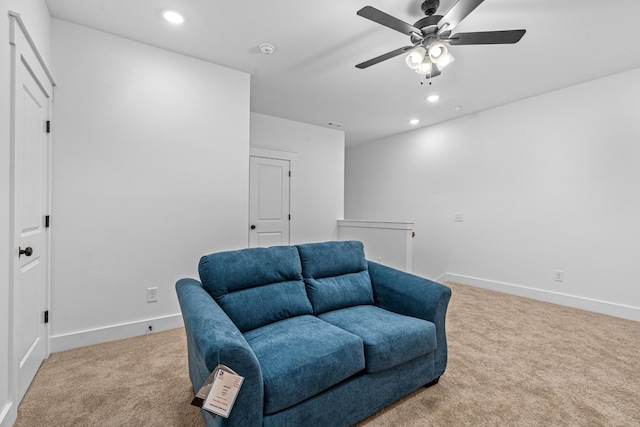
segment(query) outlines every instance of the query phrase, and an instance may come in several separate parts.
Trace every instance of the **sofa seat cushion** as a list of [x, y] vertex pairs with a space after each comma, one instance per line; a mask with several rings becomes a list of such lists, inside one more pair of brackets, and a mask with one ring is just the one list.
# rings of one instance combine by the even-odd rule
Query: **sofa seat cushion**
[[317, 316], [322, 320], [345, 330], [360, 337], [364, 343], [365, 363], [366, 361], [365, 373], [376, 373], [396, 366], [420, 356], [425, 355], [433, 351], [437, 347], [435, 326], [432, 322], [391, 312], [372, 305], [362, 305], [328, 312]]
[[247, 332], [243, 335], [258, 358], [264, 382], [264, 414], [269, 415], [292, 406], [327, 389], [362, 370], [365, 365], [364, 353], [362, 340], [357, 336], [313, 316], [305, 315], [282, 320]]

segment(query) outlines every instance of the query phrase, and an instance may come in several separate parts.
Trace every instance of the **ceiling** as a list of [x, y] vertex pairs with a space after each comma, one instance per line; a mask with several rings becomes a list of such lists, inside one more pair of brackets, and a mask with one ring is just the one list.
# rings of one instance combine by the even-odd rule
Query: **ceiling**
[[[634, 68], [640, 67], [640, 39], [636, 27], [640, 13], [640, 0], [486, 0], [455, 28], [458, 32], [516, 29], [524, 28], [528, 31], [518, 45], [450, 46], [456, 60], [429, 84], [420, 85], [420, 77], [406, 66], [402, 55], [363, 70], [354, 68], [356, 64], [409, 44], [409, 37], [356, 15], [357, 11], [367, 4], [412, 24], [422, 17], [419, 0], [331, 0], [327, 1], [273, 0], [45, 0], [52, 16], [137, 41], [212, 62], [251, 74], [251, 111], [328, 127], [329, 122], [341, 124], [346, 136], [347, 145], [359, 144], [422, 127]], [[177, 27], [161, 19], [160, 11], [166, 8], [178, 10], [185, 16], [185, 23]], [[272, 43], [277, 48], [271, 56], [263, 55], [258, 48], [261, 43]], [[456, 0], [442, 0], [438, 14], [444, 14]], [[428, 103], [425, 97], [437, 93], [441, 99], [436, 103]], [[408, 123], [414, 117], [421, 121], [415, 127]], [[454, 112], [455, 105], [463, 108]]]

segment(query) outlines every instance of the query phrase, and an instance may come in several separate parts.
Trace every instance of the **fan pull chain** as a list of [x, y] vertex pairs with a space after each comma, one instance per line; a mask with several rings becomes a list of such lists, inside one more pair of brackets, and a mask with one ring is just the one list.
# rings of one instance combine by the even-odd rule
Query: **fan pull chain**
[[[420, 84], [423, 85], [424, 83], [424, 74], [421, 74], [421, 80]], [[430, 73], [429, 81], [429, 85], [432, 85], [432, 77]]]

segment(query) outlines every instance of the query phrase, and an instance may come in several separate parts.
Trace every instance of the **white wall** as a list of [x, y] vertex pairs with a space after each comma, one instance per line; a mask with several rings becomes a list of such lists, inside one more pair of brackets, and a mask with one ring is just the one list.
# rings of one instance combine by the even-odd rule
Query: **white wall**
[[343, 218], [344, 210], [344, 132], [317, 126], [256, 113], [251, 113], [251, 146], [261, 147], [297, 153], [291, 184], [292, 201], [291, 208], [292, 215], [291, 226], [291, 244], [333, 240], [337, 239], [337, 220]]
[[[246, 247], [248, 214], [249, 102], [250, 77], [246, 74], [55, 19], [52, 23], [53, 70], [58, 83], [54, 103], [53, 137], [52, 278], [51, 329], [53, 351], [144, 333], [149, 323], [157, 330], [179, 326], [181, 319], [174, 286], [180, 277], [197, 277], [197, 264], [200, 256], [215, 251]], [[156, 285], [158, 289], [158, 303], [146, 303], [146, 289]]]
[[[437, 125], [347, 149], [346, 157], [346, 217], [358, 219], [389, 219], [402, 218], [415, 221], [414, 272], [433, 278], [447, 279], [640, 320], [640, 264], [637, 260], [640, 249], [640, 174], [640, 119], [640, 68]], [[554, 281], [554, 270], [564, 270], [565, 279], [562, 283]], [[464, 222], [454, 223], [455, 212], [463, 212]]]
[[10, 335], [11, 322], [10, 301], [12, 297], [10, 289], [11, 278], [10, 269], [16, 255], [15, 249], [10, 245], [12, 233], [11, 220], [12, 209], [11, 200], [11, 177], [10, 166], [11, 156], [10, 133], [10, 66], [9, 23], [8, 10], [19, 13], [40, 53], [45, 61], [50, 65], [50, 39], [49, 35], [50, 21], [47, 8], [43, 0], [0, 0], [0, 197], [2, 208], [0, 212], [0, 278], [0, 427], [11, 426], [15, 420], [17, 413], [17, 403], [15, 397], [15, 390], [10, 380], [15, 379], [14, 374], [15, 368], [10, 357], [11, 346]]

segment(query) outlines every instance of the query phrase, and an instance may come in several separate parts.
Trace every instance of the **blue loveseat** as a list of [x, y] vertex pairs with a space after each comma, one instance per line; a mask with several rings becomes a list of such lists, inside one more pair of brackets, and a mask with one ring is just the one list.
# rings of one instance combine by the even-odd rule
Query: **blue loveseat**
[[207, 426], [346, 426], [354, 424], [422, 386], [435, 384], [446, 369], [447, 357], [445, 317], [451, 291], [446, 286], [366, 260], [361, 242], [346, 241], [251, 249], [216, 253], [202, 257], [199, 264], [200, 281], [181, 278], [176, 286], [187, 335], [190, 380], [196, 393], [218, 363], [226, 365], [245, 378], [229, 418], [215, 417], [203, 412]]

